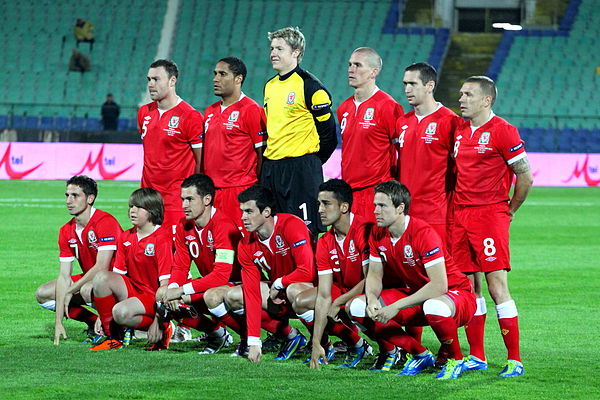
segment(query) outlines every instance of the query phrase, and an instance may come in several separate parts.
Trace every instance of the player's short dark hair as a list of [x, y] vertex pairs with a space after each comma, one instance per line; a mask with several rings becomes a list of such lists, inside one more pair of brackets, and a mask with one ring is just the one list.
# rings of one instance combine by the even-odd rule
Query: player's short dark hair
[[471, 82], [478, 83], [482, 92], [484, 96], [491, 96], [492, 100], [491, 101], [491, 107], [494, 104], [497, 96], [497, 89], [494, 81], [490, 78], [486, 76], [471, 76], [465, 80], [465, 83]]
[[173, 76], [178, 77], [179, 70], [177, 65], [174, 61], [170, 60], [163, 59], [159, 59], [155, 61], [150, 65], [150, 68], [154, 68], [163, 67], [166, 71], [170, 79]]
[[202, 197], [209, 195], [211, 196], [211, 204], [213, 203], [215, 196], [215, 186], [213, 180], [209, 176], [202, 174], [193, 174], [185, 179], [180, 186], [183, 188], [195, 187], [198, 194]]
[[238, 58], [234, 57], [224, 57], [218, 61], [227, 63], [234, 76], [242, 76], [242, 86], [247, 74], [247, 70], [246, 66], [242, 60]]
[[418, 71], [421, 80], [424, 86], [430, 81], [434, 81], [434, 92], [437, 87], [437, 71], [433, 66], [426, 62], [417, 62], [419, 63], [414, 63], [405, 68], [405, 71]]
[[70, 185], [74, 185], [80, 187], [86, 196], [94, 195], [94, 202], [98, 192], [98, 187], [96, 181], [88, 176], [82, 175], [77, 175], [72, 177], [66, 181], [66, 186]]
[[333, 197], [337, 200], [340, 205], [344, 202], [348, 203], [351, 208], [353, 199], [352, 189], [348, 183], [341, 179], [329, 179], [329, 180], [319, 185], [319, 192], [325, 191], [333, 193]]
[[405, 216], [409, 213], [410, 199], [410, 193], [407, 187], [403, 184], [394, 180], [390, 180], [379, 184], [374, 189], [375, 193], [382, 193], [388, 195], [393, 203], [394, 207], [399, 207], [400, 204], [404, 203], [404, 210], [403, 212]]
[[136, 206], [136, 207], [145, 209], [150, 214], [149, 219], [154, 225], [158, 225], [162, 224], [164, 217], [164, 205], [162, 197], [159, 192], [152, 188], [139, 188], [132, 193], [129, 198], [129, 207]]
[[243, 203], [254, 200], [258, 209], [262, 213], [267, 206], [271, 209], [271, 215], [276, 215], [276, 199], [272, 191], [268, 188], [259, 184], [256, 184], [239, 193], [237, 197], [240, 204]]

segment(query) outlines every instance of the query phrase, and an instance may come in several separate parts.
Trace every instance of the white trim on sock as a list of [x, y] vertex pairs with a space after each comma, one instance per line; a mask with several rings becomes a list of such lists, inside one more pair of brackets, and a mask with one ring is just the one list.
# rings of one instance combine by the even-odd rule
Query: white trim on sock
[[496, 309], [498, 317], [498, 319], [507, 318], [513, 318], [518, 316], [517, 308], [515, 303], [514, 300], [509, 300], [509, 301], [496, 305]]
[[366, 302], [361, 298], [356, 298], [351, 301], [350, 306], [350, 312], [351, 316], [356, 317], [366, 317]]
[[487, 312], [486, 301], [484, 297], [479, 297], [481, 298], [476, 298], [476, 302], [477, 306], [474, 316], [485, 315]]
[[50, 300], [44, 303], [39, 303], [40, 306], [48, 310], [52, 311], [56, 311], [56, 301], [54, 300]]
[[310, 310], [302, 314], [296, 314], [298, 317], [299, 318], [309, 323], [314, 321], [314, 314], [315, 314], [314, 310]]
[[227, 310], [224, 303], [220, 303], [219, 305], [213, 308], [209, 308], [208, 311], [213, 315], [218, 318], [222, 317], [223, 316], [227, 313]]

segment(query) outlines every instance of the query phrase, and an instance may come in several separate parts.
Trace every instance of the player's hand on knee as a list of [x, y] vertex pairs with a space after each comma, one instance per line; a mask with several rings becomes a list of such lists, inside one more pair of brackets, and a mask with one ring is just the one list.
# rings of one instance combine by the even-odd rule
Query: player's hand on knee
[[261, 346], [256, 345], [252, 345], [250, 346], [249, 347], [248, 356], [248, 360], [254, 363], [256, 363], [260, 362], [262, 353], [261, 348]]
[[59, 345], [61, 337], [62, 335], [63, 340], [67, 340], [68, 338], [64, 327], [62, 323], [58, 323], [55, 327], [54, 344], [55, 345]]
[[374, 320], [381, 323], [385, 324], [393, 318], [398, 312], [394, 307], [390, 306], [387, 306], [382, 308], [376, 312]]
[[368, 317], [374, 320], [377, 317], [380, 306], [377, 304], [369, 304], [367, 307], [367, 313]]
[[167, 291], [167, 287], [166, 286], [162, 286], [158, 288], [158, 289], [155, 296], [157, 302], [164, 302], [166, 301], [166, 297], [165, 295]]

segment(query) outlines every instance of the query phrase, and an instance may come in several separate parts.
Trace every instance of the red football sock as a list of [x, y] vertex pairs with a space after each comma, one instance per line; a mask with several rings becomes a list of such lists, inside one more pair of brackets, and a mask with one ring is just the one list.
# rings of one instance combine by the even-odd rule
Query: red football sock
[[349, 326], [341, 322], [337, 322], [328, 324], [328, 330], [330, 334], [338, 337], [348, 345], [356, 345], [360, 339], [358, 332], [358, 328], [355, 326]]
[[419, 343], [423, 342], [422, 341], [422, 337], [423, 327], [419, 326], [410, 326], [406, 325], [408, 326], [404, 326], [404, 331], [408, 334], [413, 338]]
[[286, 318], [282, 320], [278, 320], [273, 318], [266, 310], [261, 310], [261, 328], [271, 333], [276, 334], [280, 336], [287, 336], [292, 332], [292, 328], [289, 324], [289, 320]]
[[453, 318], [429, 314], [425, 314], [426, 318], [441, 344], [444, 349], [448, 354], [449, 358], [459, 360], [463, 358], [458, 338], [457, 325]]
[[383, 340], [381, 339], [377, 341], [379, 347], [379, 351], [382, 352], [390, 353], [394, 351], [396, 347], [395, 345], [386, 340]]
[[521, 361], [520, 355], [519, 344], [519, 338], [518, 317], [513, 317], [511, 318], [502, 318], [498, 319], [503, 339], [506, 347], [508, 351], [508, 359], [511, 360]]
[[89, 326], [93, 326], [98, 316], [96, 315], [85, 308], [80, 306], [70, 306], [68, 310], [68, 317], [71, 319], [87, 323]]
[[155, 318], [144, 314], [145, 315], [141, 315], [141, 322], [134, 328], [143, 331], [147, 331], [154, 319]]
[[420, 344], [416, 339], [404, 331], [400, 325], [391, 319], [387, 324], [376, 322], [374, 326], [375, 330], [375, 336], [379, 338], [385, 338], [385, 340], [397, 347], [400, 347], [411, 354], [419, 354], [427, 350], [427, 349]]
[[222, 316], [217, 318], [221, 321], [221, 322], [234, 331], [239, 335], [241, 335], [242, 331], [242, 324], [240, 324], [236, 318], [229, 313], [227, 313]]
[[112, 310], [116, 304], [116, 300], [112, 294], [107, 296], [103, 297], [94, 296], [94, 300], [104, 332], [107, 336], [111, 336], [111, 322], [113, 321]]
[[475, 315], [471, 320], [465, 327], [465, 331], [467, 339], [469, 344], [470, 350], [470, 354], [478, 358], [483, 361], [487, 360], [486, 359], [484, 345], [484, 338], [486, 314], [479, 315]]
[[200, 313], [197, 317], [193, 318], [189, 317], [187, 318], [183, 318], [182, 322], [191, 328], [204, 332], [209, 333], [219, 328], [221, 323], [216, 322], [212, 319]]

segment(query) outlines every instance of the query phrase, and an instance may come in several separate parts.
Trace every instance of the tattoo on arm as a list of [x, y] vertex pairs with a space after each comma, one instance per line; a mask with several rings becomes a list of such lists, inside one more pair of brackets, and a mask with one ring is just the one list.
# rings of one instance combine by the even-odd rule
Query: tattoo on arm
[[517, 161], [511, 165], [511, 167], [515, 174], [519, 175], [520, 174], [526, 173], [530, 171], [530, 165], [528, 160], [527, 157], [526, 157]]

